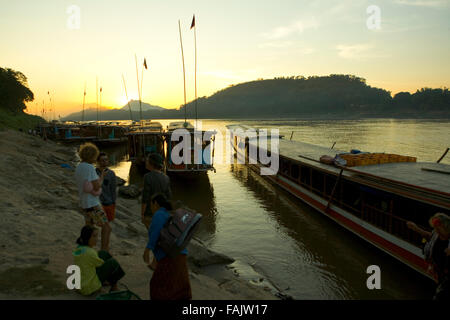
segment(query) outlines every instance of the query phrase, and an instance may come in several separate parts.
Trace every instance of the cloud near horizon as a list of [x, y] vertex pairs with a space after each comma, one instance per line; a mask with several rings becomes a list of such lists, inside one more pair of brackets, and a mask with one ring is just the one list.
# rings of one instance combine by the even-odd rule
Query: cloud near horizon
[[338, 51], [338, 56], [345, 59], [355, 59], [360, 60], [358, 59], [375, 58], [382, 58], [387, 57], [390, 55], [375, 52], [375, 45], [368, 43], [361, 43], [359, 44], [355, 44], [349, 45], [341, 44], [336, 46], [336, 50]]
[[396, 4], [412, 6], [427, 7], [442, 7], [450, 5], [450, 0], [396, 0], [395, 2]]
[[300, 34], [308, 29], [317, 29], [320, 24], [314, 16], [305, 20], [299, 20], [294, 22], [289, 25], [285, 26], [279, 26], [268, 32], [262, 33], [263, 37], [269, 40], [273, 40], [282, 39], [295, 34]]

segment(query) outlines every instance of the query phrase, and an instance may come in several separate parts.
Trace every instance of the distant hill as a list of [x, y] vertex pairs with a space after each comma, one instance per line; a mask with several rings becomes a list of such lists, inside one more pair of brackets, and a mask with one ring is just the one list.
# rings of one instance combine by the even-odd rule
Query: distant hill
[[[367, 85], [365, 79], [350, 75], [332, 75], [324, 76], [278, 78], [253, 81], [231, 86], [217, 92], [209, 97], [198, 98], [198, 115], [203, 118], [285, 118], [293, 117], [302, 118], [345, 118], [349, 119], [367, 117], [396, 117], [413, 118], [430, 117], [434, 118], [441, 117], [450, 118], [450, 92], [446, 89], [434, 89], [424, 88], [413, 94], [406, 92], [399, 93], [392, 97], [389, 91]], [[188, 113], [193, 114], [196, 102], [191, 102], [186, 105]]]
[[[188, 103], [186, 107], [187, 117], [191, 119], [195, 117], [195, 105], [197, 101], [199, 118], [240, 118], [251, 119], [274, 118], [346, 118], [346, 119], [387, 117], [410, 118], [450, 118], [450, 93], [447, 88], [441, 89], [423, 88], [412, 94], [408, 92], [401, 92], [392, 97], [389, 91], [367, 85], [365, 79], [351, 75], [330, 75], [324, 76], [278, 78], [252, 81], [230, 86], [213, 94], [209, 97], [202, 97]], [[142, 115], [144, 119], [153, 119], [184, 118], [184, 107], [177, 109], [166, 109], [148, 104], [143, 102], [143, 110]], [[100, 120], [117, 120], [130, 118], [128, 106], [126, 105], [120, 109], [101, 111]], [[139, 101], [132, 101], [133, 120], [139, 119]], [[68, 115], [63, 119], [80, 120], [80, 113]], [[96, 120], [96, 113], [85, 113], [85, 120]]]
[[[99, 107], [99, 120], [126, 120], [130, 119], [130, 114], [128, 104], [125, 104], [123, 107], [119, 108], [103, 107]], [[167, 111], [168, 109], [142, 102], [142, 108], [144, 119], [149, 119], [154, 118], [153, 113], [159, 113], [163, 111]], [[97, 120], [97, 109], [95, 104], [90, 104], [85, 107], [84, 116], [84, 121]], [[130, 105], [132, 112], [133, 120], [138, 120], [140, 117], [140, 110], [139, 101], [130, 100]], [[82, 110], [77, 112], [70, 114], [62, 118], [62, 120], [82, 121]], [[151, 117], [144, 116], [148, 112], [152, 113]]]
[[[157, 111], [161, 111], [166, 110], [166, 109], [159, 106], [152, 105], [144, 102], [142, 102], [142, 111], [153, 111], [151, 110]], [[139, 101], [135, 100], [130, 100], [129, 104], [131, 108], [132, 111], [140, 111], [140, 106]], [[129, 112], [129, 108], [128, 103], [118, 110], [124, 110]]]

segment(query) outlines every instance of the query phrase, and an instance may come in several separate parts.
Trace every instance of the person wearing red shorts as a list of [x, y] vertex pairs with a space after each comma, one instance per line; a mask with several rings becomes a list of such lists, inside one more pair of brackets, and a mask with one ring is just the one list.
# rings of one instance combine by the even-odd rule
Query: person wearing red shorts
[[101, 227], [101, 249], [107, 251], [109, 250], [109, 242], [111, 230], [107, 217], [103, 211], [99, 197], [102, 187], [104, 178], [106, 173], [102, 171], [98, 175], [93, 164], [94, 164], [98, 158], [99, 152], [98, 148], [92, 143], [86, 143], [80, 146], [79, 153], [81, 161], [76, 168], [74, 176], [79, 195], [81, 211], [85, 218], [86, 225]]

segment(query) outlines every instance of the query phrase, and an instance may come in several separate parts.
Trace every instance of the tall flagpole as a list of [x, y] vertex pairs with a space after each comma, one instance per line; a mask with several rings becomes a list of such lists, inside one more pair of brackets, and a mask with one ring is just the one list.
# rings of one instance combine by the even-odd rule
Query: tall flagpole
[[50, 104], [49, 115], [49, 123], [51, 119], [51, 115], [53, 110], [52, 111], [52, 106], [51, 99], [49, 91], [48, 92], [49, 100]]
[[125, 92], [128, 106], [129, 107], [130, 115], [130, 120], [133, 121], [132, 114], [132, 112], [128, 97], [127, 92], [125, 80], [123, 73], [122, 76], [124, 87]]
[[[101, 109], [102, 105], [102, 88], [100, 85], [100, 89], [99, 91], [100, 99], [99, 106]], [[100, 122], [100, 119], [99, 120]]]
[[86, 89], [86, 80], [85, 82], [84, 90], [83, 101], [82, 117], [82, 122], [84, 122], [85, 114], [85, 105]]
[[197, 127], [198, 114], [197, 111], [197, 105], [198, 101], [197, 96], [197, 82], [196, 78], [197, 70], [197, 54], [196, 35], [196, 26], [195, 15], [194, 13], [192, 22], [191, 27], [191, 29], [193, 25], [194, 31], [194, 35], [195, 53], [195, 106], [196, 124]]
[[97, 114], [97, 125], [98, 123], [99, 117], [98, 102], [98, 77], [96, 77], [96, 98]]
[[[100, 109], [102, 105], [102, 87], [100, 86], [99, 94], [100, 96]], [[98, 133], [98, 138], [102, 137], [101, 136], [101, 128], [102, 130], [101, 124], [99, 124], [98, 129], [99, 135]], [[98, 121], [100, 120], [99, 118]]]
[[143, 89], [143, 78], [144, 70], [148, 69], [147, 68], [146, 59], [144, 56], [143, 69], [142, 67], [141, 78], [141, 82], [140, 84], [141, 88], [140, 86], [141, 100], [143, 97], [143, 93], [142, 95]]
[[181, 49], [182, 56], [183, 72], [184, 90], [184, 100], [185, 118], [185, 124], [187, 120], [186, 111], [186, 89], [185, 74], [185, 70], [184, 57], [182, 41], [181, 31], [180, 20], [178, 22], [179, 26], [179, 30]]
[[50, 103], [50, 116], [51, 118], [51, 113], [53, 110], [53, 120], [55, 120], [56, 119], [55, 114], [55, 109], [54, 109], [50, 93], [48, 90], [49, 101]]
[[139, 83], [138, 70], [137, 57], [135, 53], [136, 72], [137, 78], [138, 95], [139, 97], [140, 113], [140, 120], [142, 120], [142, 110], [141, 99], [141, 95]]

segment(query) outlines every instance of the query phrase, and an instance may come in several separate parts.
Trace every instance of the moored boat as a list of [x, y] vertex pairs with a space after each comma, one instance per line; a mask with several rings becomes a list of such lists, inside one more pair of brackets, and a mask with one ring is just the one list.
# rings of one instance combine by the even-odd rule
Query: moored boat
[[106, 123], [104, 124], [99, 124], [97, 127], [97, 137], [93, 140], [97, 145], [104, 146], [109, 146], [116, 145], [127, 142], [127, 138], [125, 134], [128, 132], [128, 127], [117, 123]]
[[[279, 170], [273, 175], [264, 175], [265, 178], [314, 208], [343, 227], [417, 271], [429, 277], [428, 264], [422, 257], [423, 238], [406, 227], [406, 221], [412, 221], [428, 230], [428, 219], [436, 212], [450, 213], [450, 166], [438, 163], [417, 162], [414, 157], [388, 154], [355, 154], [301, 142], [279, 139], [279, 150], [270, 150], [270, 146], [261, 151], [269, 153], [276, 152], [279, 157]], [[251, 168], [259, 171], [264, 165], [257, 159], [250, 164], [249, 147], [258, 148], [258, 156], [261, 148], [257, 143], [258, 139], [246, 137], [242, 132], [249, 128], [242, 127], [238, 132], [239, 125], [229, 126], [234, 149], [248, 164]], [[323, 155], [336, 160], [329, 164], [323, 163]]]
[[[166, 149], [166, 170], [168, 174], [175, 174], [179, 176], [195, 176], [199, 174], [203, 174], [211, 170], [215, 170], [213, 164], [214, 136], [214, 132], [200, 131], [202, 138], [206, 136], [210, 138], [202, 139], [201, 148], [195, 149], [195, 129], [193, 125], [186, 121], [170, 122], [165, 133]], [[190, 159], [187, 163], [184, 160], [180, 163], [175, 163], [172, 158], [172, 152], [177, 144], [183, 142], [172, 140], [173, 133], [179, 129], [185, 129], [189, 135], [190, 141], [189, 145]], [[198, 153], [196, 156], [196, 150]], [[213, 143], [212, 148], [211, 143]]]
[[141, 168], [145, 166], [145, 158], [150, 153], [159, 153], [164, 159], [164, 133], [162, 125], [158, 122], [151, 122], [147, 121], [146, 123], [142, 122], [141, 125], [137, 125], [130, 127], [130, 131], [126, 133], [128, 149], [129, 160], [132, 161]]

